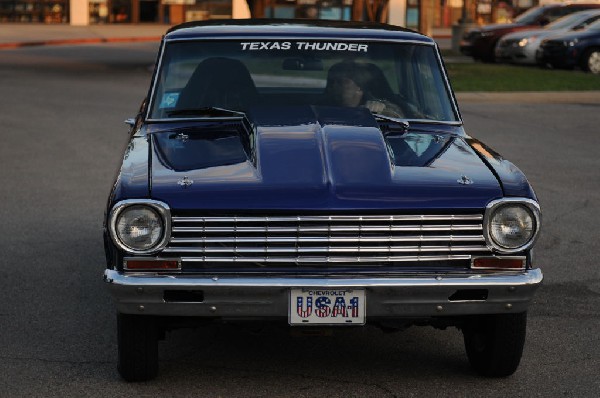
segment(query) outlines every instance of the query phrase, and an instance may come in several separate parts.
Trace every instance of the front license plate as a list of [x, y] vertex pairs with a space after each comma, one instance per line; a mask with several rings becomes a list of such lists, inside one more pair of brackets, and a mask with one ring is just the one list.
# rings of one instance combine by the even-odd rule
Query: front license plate
[[339, 325], [363, 325], [365, 322], [365, 291], [361, 289], [290, 289], [290, 297], [289, 320], [290, 325], [304, 325], [311, 324], [330, 325], [334, 324]]

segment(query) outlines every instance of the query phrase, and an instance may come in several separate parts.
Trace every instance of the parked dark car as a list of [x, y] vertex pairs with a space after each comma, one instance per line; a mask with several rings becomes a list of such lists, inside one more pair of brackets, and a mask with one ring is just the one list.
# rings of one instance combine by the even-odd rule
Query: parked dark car
[[596, 22], [584, 30], [551, 37], [543, 41], [536, 55], [538, 63], [543, 66], [551, 66], [557, 68], [572, 68], [577, 67], [595, 74], [600, 74], [600, 22]]
[[592, 8], [600, 8], [600, 4], [576, 4], [553, 4], [535, 7], [527, 11], [516, 18], [513, 23], [503, 24], [492, 24], [473, 29], [465, 33], [460, 45], [460, 50], [463, 54], [485, 62], [495, 62], [495, 47], [501, 37], [509, 33], [519, 31], [531, 29], [537, 29], [559, 18], [572, 13]]
[[107, 268], [103, 277], [117, 303], [118, 369], [124, 380], [135, 381], [153, 379], [158, 373], [158, 340], [170, 329], [214, 322], [287, 322], [292, 328], [378, 326], [390, 330], [427, 324], [437, 328], [456, 327], [462, 329], [468, 360], [478, 373], [493, 377], [509, 376], [517, 369], [525, 340], [527, 309], [543, 277], [530, 254], [540, 228], [540, 208], [530, 184], [518, 168], [476, 139], [467, 135], [435, 41], [415, 32], [383, 24], [270, 20], [230, 20], [187, 23], [173, 28], [164, 36], [150, 90], [131, 128], [129, 142], [108, 200], [104, 230]]

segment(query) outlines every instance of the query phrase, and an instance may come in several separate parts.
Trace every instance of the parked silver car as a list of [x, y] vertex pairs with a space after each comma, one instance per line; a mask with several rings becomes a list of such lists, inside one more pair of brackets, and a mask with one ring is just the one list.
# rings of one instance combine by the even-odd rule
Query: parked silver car
[[562, 34], [583, 29], [600, 18], [600, 9], [583, 11], [568, 15], [555, 21], [547, 26], [543, 29], [520, 31], [508, 34], [502, 37], [498, 42], [495, 49], [495, 56], [497, 61], [501, 61], [522, 64], [536, 64], [536, 53], [539, 48], [542, 41], [551, 36]]

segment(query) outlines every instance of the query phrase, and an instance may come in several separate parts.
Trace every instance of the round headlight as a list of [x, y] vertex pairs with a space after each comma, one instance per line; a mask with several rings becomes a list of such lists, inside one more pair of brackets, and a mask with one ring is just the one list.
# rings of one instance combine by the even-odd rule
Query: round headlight
[[497, 250], [503, 252], [516, 252], [527, 248], [532, 245], [539, 228], [539, 208], [535, 202], [530, 200], [517, 201], [515, 200], [503, 200], [495, 203], [490, 206], [486, 215], [487, 233], [488, 242]]
[[142, 205], [133, 205], [125, 208], [119, 213], [115, 221], [115, 230], [117, 239], [127, 248], [134, 251], [147, 251], [152, 249], [159, 244], [164, 233], [163, 222], [161, 217], [156, 210], [150, 207]]
[[530, 210], [524, 206], [520, 205], [506, 205], [499, 208], [494, 212], [490, 221], [490, 235], [496, 244], [507, 249], [515, 249], [526, 245], [533, 237], [535, 230], [535, 222]]

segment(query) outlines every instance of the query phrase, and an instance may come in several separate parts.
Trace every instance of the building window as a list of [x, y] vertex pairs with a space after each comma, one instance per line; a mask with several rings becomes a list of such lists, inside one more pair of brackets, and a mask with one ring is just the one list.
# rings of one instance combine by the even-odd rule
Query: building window
[[265, 18], [304, 18], [315, 19], [338, 20], [351, 20], [352, 12], [352, 0], [266, 0], [265, 13]]
[[31, 22], [54, 23], [64, 23], [68, 22], [69, 10], [69, 0], [0, 0], [0, 22]]

